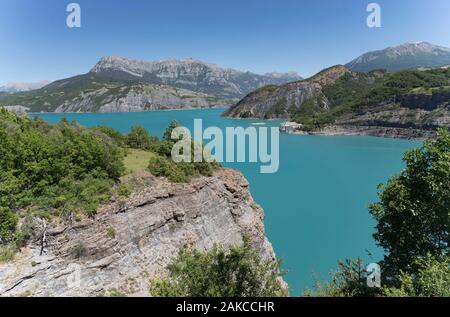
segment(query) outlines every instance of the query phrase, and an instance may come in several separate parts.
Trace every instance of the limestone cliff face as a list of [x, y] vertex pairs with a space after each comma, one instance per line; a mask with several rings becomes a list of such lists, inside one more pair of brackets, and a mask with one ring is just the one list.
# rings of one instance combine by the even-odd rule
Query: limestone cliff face
[[[239, 172], [230, 170], [220, 170], [212, 177], [202, 177], [194, 180], [189, 184], [174, 184], [162, 179], [150, 178], [151, 185], [133, 195], [125, 202], [115, 202], [101, 208], [94, 219], [82, 220], [71, 224], [53, 223], [45, 226], [41, 223], [37, 224], [33, 241], [18, 254], [13, 262], [0, 264], [0, 296], [98, 296], [114, 289], [132, 296], [147, 296], [150, 280], [164, 272], [166, 266], [177, 254], [179, 249], [185, 245], [202, 250], [208, 250], [216, 243], [223, 245], [241, 244], [244, 237], [248, 237], [253, 247], [266, 259], [276, 259], [271, 245], [265, 235], [263, 221], [264, 216], [263, 211], [253, 200], [249, 192], [248, 183]], [[42, 240], [47, 241], [42, 249]]]
[[329, 110], [331, 103], [323, 92], [323, 87], [334, 83], [342, 76], [352, 71], [340, 65], [336, 65], [325, 70], [306, 80], [298, 81], [278, 86], [273, 85], [264, 87], [249, 94], [236, 104], [228, 109], [224, 114], [224, 116], [240, 118], [252, 118], [267, 119], [278, 118], [289, 119], [293, 112], [297, 112], [303, 107], [306, 102], [311, 101], [319, 108], [323, 110]]
[[269, 84], [281, 84], [302, 79], [296, 72], [282, 73], [270, 73], [262, 75], [230, 69], [221, 68], [219, 66], [192, 59], [184, 60], [144, 61], [127, 59], [122, 57], [114, 56], [108, 56], [102, 58], [91, 70], [90, 72], [97, 75], [130, 80], [136, 80], [143, 82], [169, 85], [175, 87], [182, 88], [226, 99], [232, 99], [241, 98], [246, 94], [256, 89]]
[[156, 110], [179, 109], [188, 109], [222, 107], [227, 107], [230, 105], [228, 101], [210, 96], [205, 94], [193, 92], [188, 90], [162, 85], [149, 85], [137, 84], [135, 85], [121, 87], [120, 89], [109, 89], [104, 87], [90, 92], [81, 92], [80, 95], [70, 100], [66, 100], [54, 110], [57, 112], [125, 112], [138, 112]]

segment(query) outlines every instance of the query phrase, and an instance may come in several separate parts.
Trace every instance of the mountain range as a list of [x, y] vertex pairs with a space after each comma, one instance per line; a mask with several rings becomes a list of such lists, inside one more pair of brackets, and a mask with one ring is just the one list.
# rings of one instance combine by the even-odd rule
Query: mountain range
[[180, 109], [218, 107], [225, 107], [231, 105], [251, 91], [269, 84], [280, 84], [301, 79], [299, 75], [294, 72], [284, 74], [276, 72], [262, 75], [225, 68], [192, 59], [186, 60], [172, 60], [151, 62], [132, 60], [120, 57], [109, 56], [103, 58], [86, 74], [56, 81], [37, 90], [12, 94], [0, 94], [0, 103], [12, 109], [19, 107], [34, 112], [118, 112], [141, 111], [164, 109]]
[[50, 83], [50, 81], [44, 80], [43, 81], [35, 82], [10, 82], [3, 86], [0, 86], [0, 92], [11, 93], [28, 91], [42, 88]]
[[240, 98], [252, 91], [260, 87], [270, 84], [280, 84], [301, 79], [301, 78], [296, 72], [282, 73], [273, 72], [262, 75], [249, 72], [244, 72], [233, 69], [226, 69], [215, 65], [192, 59], [184, 60], [170, 60], [150, 62], [134, 60], [113, 56], [103, 58], [89, 71], [100, 76], [125, 80], [130, 80], [153, 84], [162, 84], [190, 90], [207, 94], [226, 99], [231, 99]]
[[[355, 80], [348, 80], [343, 87], [353, 90], [339, 92], [352, 97], [355, 88], [358, 94], [379, 86], [367, 83], [387, 81], [394, 76], [390, 73], [405, 70], [418, 70], [449, 69], [450, 61], [450, 49], [424, 42], [405, 44], [367, 53], [342, 66], [330, 68], [304, 81], [296, 72], [258, 74], [230, 69], [193, 59], [183, 60], [143, 61], [114, 56], [103, 57], [94, 65], [88, 73], [56, 81], [42, 87], [29, 85], [9, 85], [8, 93], [0, 92], [0, 105], [12, 110], [39, 112], [116, 112], [145, 111], [163, 109], [183, 109], [233, 106], [226, 114], [237, 117], [267, 117], [298, 118], [300, 112], [304, 114], [317, 114], [317, 107], [325, 111], [335, 108], [336, 102], [335, 97], [327, 94], [335, 88], [335, 82], [342, 83], [341, 77]], [[410, 88], [422, 88], [426, 90], [436, 83], [424, 83], [419, 73], [404, 75], [418, 78], [419, 84]], [[284, 97], [289, 101], [289, 107], [294, 106], [298, 109], [287, 113], [283, 107]], [[316, 100], [316, 104], [312, 105], [310, 100]], [[25, 90], [39, 88], [31, 91]]]
[[350, 69], [357, 72], [366, 72], [378, 69], [385, 69], [389, 71], [396, 71], [408, 69], [426, 69], [450, 65], [450, 48], [434, 45], [427, 42], [418, 42], [416, 43], [407, 43], [397, 46], [385, 48], [386, 49], [366, 53], [353, 60], [345, 65]]

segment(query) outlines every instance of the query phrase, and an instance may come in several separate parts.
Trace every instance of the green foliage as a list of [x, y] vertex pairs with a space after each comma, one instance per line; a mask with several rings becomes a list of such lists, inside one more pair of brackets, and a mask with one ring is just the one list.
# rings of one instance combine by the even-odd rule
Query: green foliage
[[5, 262], [12, 261], [17, 251], [17, 247], [14, 243], [11, 243], [7, 244], [0, 244], [0, 263]]
[[427, 255], [426, 257], [417, 259], [415, 261], [415, 265], [418, 269], [416, 274], [413, 275], [402, 272], [400, 274], [398, 287], [385, 288], [383, 291], [386, 296], [403, 297], [450, 297], [450, 257], [448, 256], [437, 258]]
[[367, 274], [365, 265], [360, 258], [353, 260], [338, 261], [338, 270], [331, 274], [331, 281], [323, 284], [319, 281], [316, 280], [314, 289], [305, 291], [303, 296], [312, 297], [369, 297], [378, 295], [381, 291], [376, 288], [369, 288], [367, 285]]
[[366, 273], [360, 260], [340, 262], [339, 269], [332, 277], [332, 281], [326, 285], [317, 284], [315, 290], [306, 292], [306, 296], [450, 296], [450, 258], [449, 254], [450, 204], [450, 134], [446, 129], [440, 129], [436, 140], [427, 140], [421, 148], [407, 152], [404, 157], [406, 168], [398, 175], [390, 179], [386, 187], [382, 186], [379, 194], [380, 202], [370, 205], [370, 212], [378, 222], [374, 236], [377, 243], [385, 249], [386, 254], [381, 264], [382, 272], [382, 284], [386, 286], [381, 290], [368, 288], [365, 283]]
[[163, 135], [163, 141], [167, 141], [170, 142], [174, 141], [171, 136], [172, 136], [172, 131], [176, 128], [181, 127], [180, 123], [176, 120], [173, 120], [166, 129]]
[[181, 162], [177, 163], [173, 162], [171, 158], [158, 155], [151, 158], [149, 164], [149, 171], [154, 175], [158, 177], [167, 177], [170, 181], [180, 183], [185, 183], [190, 181], [194, 177], [200, 175], [208, 176], [212, 176], [214, 170], [220, 166], [216, 163], [200, 162]]
[[0, 244], [1, 244], [12, 241], [14, 238], [14, 234], [18, 220], [18, 219], [17, 215], [8, 208], [2, 207], [0, 207]]
[[111, 227], [109, 227], [108, 229], [107, 227], [106, 233], [109, 238], [115, 238], [116, 234], [116, 232], [115, 228]]
[[383, 269], [385, 277], [396, 280], [401, 270], [407, 274], [414, 274], [418, 273], [417, 259], [430, 255], [439, 257], [448, 254], [450, 238], [449, 234], [450, 230], [450, 134], [442, 128], [436, 141], [426, 141], [422, 148], [407, 152], [404, 157], [406, 168], [398, 175], [390, 179], [386, 187], [381, 187], [380, 202], [372, 205], [370, 209], [371, 213], [378, 222], [374, 237], [378, 244], [385, 249], [386, 253], [383, 264]]
[[125, 147], [126, 142], [126, 138], [123, 134], [112, 128], [107, 126], [97, 126], [93, 128], [94, 131], [98, 131], [102, 134], [108, 137], [113, 142], [118, 146], [123, 147]]
[[208, 176], [212, 176], [214, 170], [221, 166], [216, 162], [206, 162], [203, 158], [203, 162], [194, 162], [194, 153], [195, 148], [203, 152], [203, 145], [192, 140], [190, 141], [191, 147], [191, 158], [190, 162], [173, 162], [171, 152], [173, 147], [178, 140], [172, 140], [171, 136], [173, 130], [181, 125], [176, 121], [172, 121], [166, 129], [164, 133], [163, 140], [158, 144], [157, 149], [158, 154], [151, 158], [148, 167], [149, 171], [154, 175], [160, 177], [167, 177], [170, 181], [180, 183], [188, 182], [194, 177], [201, 175]]
[[[291, 113], [291, 117], [296, 121], [305, 125], [306, 130], [314, 129], [332, 123], [346, 115], [356, 113], [389, 104], [397, 104], [402, 97], [411, 93], [420, 94], [441, 93], [447, 91], [450, 84], [450, 69], [434, 69], [426, 71], [414, 71], [410, 70], [391, 73], [376, 71], [368, 73], [347, 73], [343, 75], [333, 84], [322, 87], [322, 91], [330, 103], [330, 110], [325, 111], [322, 107], [311, 108], [311, 104], [307, 102], [303, 104], [300, 108], [305, 107], [305, 110], [299, 112]], [[406, 107], [409, 105], [402, 105]]]
[[165, 279], [157, 279], [152, 281], [150, 289], [151, 296], [164, 297], [254, 297], [277, 296], [288, 296], [280, 281], [279, 263], [268, 260], [264, 261], [247, 243], [241, 247], [232, 247], [227, 251], [220, 247], [216, 246], [209, 252], [191, 251], [185, 248], [181, 250], [177, 258], [168, 266], [169, 276]]
[[281, 117], [287, 115], [287, 100], [286, 98], [282, 98], [266, 113], [265, 118], [266, 119]]
[[123, 151], [105, 134], [98, 130], [86, 129], [82, 128], [75, 123], [68, 123], [66, 119], [56, 125], [51, 125], [41, 120], [19, 116], [0, 110], [0, 215], [1, 219], [0, 236], [0, 243], [6, 243], [14, 240], [21, 244], [26, 237], [23, 231], [16, 231], [18, 210], [50, 215], [65, 216], [82, 212], [89, 214], [95, 213], [98, 205], [109, 199], [111, 189], [124, 171], [123, 162]]
[[126, 293], [123, 292], [116, 289], [112, 289], [112, 291], [111, 289], [107, 295], [109, 297], [127, 297]]
[[126, 143], [130, 148], [137, 149], [142, 149], [147, 150], [154, 149], [155, 144], [158, 142], [156, 138], [151, 136], [150, 135], [149, 133], [144, 127], [140, 126], [133, 126], [131, 129], [130, 134], [129, 132], [126, 136]]

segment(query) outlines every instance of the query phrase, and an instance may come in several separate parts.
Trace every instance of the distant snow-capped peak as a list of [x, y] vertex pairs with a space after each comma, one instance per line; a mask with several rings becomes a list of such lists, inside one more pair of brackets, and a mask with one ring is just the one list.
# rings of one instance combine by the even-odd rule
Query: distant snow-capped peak
[[3, 86], [0, 86], [0, 92], [6, 92], [10, 93], [17, 92], [21, 92], [33, 90], [42, 88], [50, 83], [50, 81], [44, 80], [43, 81], [35, 82], [10, 82]]

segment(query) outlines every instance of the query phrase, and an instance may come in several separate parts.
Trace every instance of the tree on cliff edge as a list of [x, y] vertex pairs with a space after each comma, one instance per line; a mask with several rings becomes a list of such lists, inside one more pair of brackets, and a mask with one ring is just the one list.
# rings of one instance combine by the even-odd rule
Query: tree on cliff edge
[[395, 281], [401, 272], [409, 274], [417, 274], [421, 268], [417, 259], [424, 259], [430, 255], [434, 257], [448, 257], [449, 245], [450, 207], [450, 134], [445, 129], [439, 131], [437, 140], [429, 140], [425, 142], [422, 148], [409, 151], [403, 156], [407, 166], [400, 174], [390, 179], [385, 187], [380, 185], [380, 202], [370, 206], [370, 212], [378, 222], [374, 238], [380, 246], [385, 249], [386, 255], [382, 264], [384, 277]]

